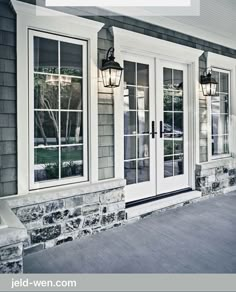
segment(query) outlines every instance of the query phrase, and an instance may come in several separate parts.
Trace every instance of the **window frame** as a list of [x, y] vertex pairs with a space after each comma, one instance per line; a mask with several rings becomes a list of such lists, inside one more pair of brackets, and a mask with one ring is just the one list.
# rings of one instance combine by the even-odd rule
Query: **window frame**
[[[29, 32], [29, 114], [29, 160], [30, 186], [30, 190], [38, 189], [48, 187], [57, 186], [71, 183], [87, 181], [88, 179], [88, 155], [87, 138], [88, 134], [87, 115], [88, 117], [87, 102], [88, 97], [87, 90], [87, 66], [88, 62], [87, 57], [87, 42], [82, 40], [67, 37], [56, 35], [49, 33], [29, 29], [28, 34]], [[34, 72], [34, 41], [34, 37], [39, 37], [54, 40], [58, 42], [63, 42], [80, 45], [83, 47], [82, 52], [83, 56], [82, 57], [83, 71], [82, 82], [83, 94], [82, 98], [83, 100], [82, 105], [83, 103], [83, 175], [82, 177], [78, 176], [48, 180], [36, 182], [34, 180], [34, 148], [35, 150], [34, 141]], [[58, 65], [60, 65], [60, 50], [58, 50]], [[62, 147], [64, 144], [60, 144], [58, 148]], [[60, 92], [60, 86], [59, 84], [58, 92]], [[59, 165], [61, 165], [61, 162], [59, 158]], [[60, 105], [58, 109], [59, 112]], [[60, 123], [59, 124], [59, 128], [60, 129]], [[59, 130], [59, 135], [61, 131]]]
[[[208, 138], [210, 143], [209, 150], [210, 156], [209, 156], [211, 160], [216, 160], [226, 158], [228, 158], [232, 156], [231, 153], [230, 141], [231, 125], [231, 118], [230, 120], [231, 114], [231, 71], [213, 66], [212, 68], [211, 66], [212, 71], [215, 71], [219, 73], [224, 73], [228, 74], [228, 89], [229, 87], [228, 94], [229, 98], [228, 119], [229, 117], [228, 124], [228, 132], [227, 137], [228, 135], [228, 141], [229, 153], [223, 154], [213, 155], [212, 152], [212, 135], [213, 137], [212, 128], [212, 98], [211, 96], [208, 100], [208, 117], [209, 115], [208, 120], [210, 131], [208, 131], [209, 133], [209, 138]], [[221, 92], [219, 91], [219, 93], [223, 93]]]
[[[88, 181], [84, 182], [74, 182], [74, 186], [79, 186], [92, 184], [98, 182], [98, 126], [97, 115], [93, 114], [98, 112], [98, 90], [97, 45], [98, 33], [104, 25], [104, 23], [94, 21], [72, 15], [54, 10], [14, 0], [10, 0], [17, 15], [17, 40], [16, 44], [18, 57], [17, 60], [17, 138], [17, 176], [18, 186], [17, 195], [24, 195], [37, 192], [44, 189], [30, 190], [30, 166], [28, 154], [29, 152], [29, 118], [28, 114], [29, 110], [28, 100], [29, 90], [29, 84], [28, 80], [29, 74], [28, 49], [29, 39], [28, 30], [30, 29], [43, 32], [86, 41], [88, 45], [87, 49], [88, 63], [87, 79], [88, 89], [88, 127], [89, 131], [88, 136], [88, 154], [89, 158], [88, 165]], [[50, 187], [50, 190], [54, 192], [64, 187], [63, 185]]]
[[232, 126], [235, 121], [234, 117], [236, 114], [236, 99], [235, 101], [236, 93], [236, 59], [221, 55], [209, 52], [206, 53], [207, 63], [207, 67], [212, 68], [218, 70], [222, 70], [230, 73], [229, 85], [230, 103], [229, 108], [230, 112], [229, 117], [229, 154], [217, 155], [217, 157], [212, 155], [211, 132], [211, 98], [206, 97], [204, 98], [208, 98], [207, 103], [208, 125], [207, 130], [208, 128], [208, 158], [207, 162], [211, 162], [218, 161], [230, 158], [236, 156], [236, 150], [233, 146], [236, 142], [236, 135], [235, 131], [232, 131]]

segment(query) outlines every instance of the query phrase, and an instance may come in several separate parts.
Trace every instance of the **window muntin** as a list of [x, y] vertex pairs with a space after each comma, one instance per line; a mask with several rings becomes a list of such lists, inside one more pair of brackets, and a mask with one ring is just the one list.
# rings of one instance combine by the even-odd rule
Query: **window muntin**
[[38, 32], [33, 32], [32, 44], [33, 58], [31, 75], [32, 79], [32, 87], [30, 100], [33, 100], [30, 114], [32, 126], [30, 131], [31, 135], [30, 141], [31, 145], [31, 188], [63, 184], [73, 180], [77, 182], [87, 180], [87, 78], [86, 74], [87, 70], [86, 42], [52, 35]]
[[211, 149], [212, 157], [215, 158], [220, 157], [225, 155], [229, 155], [229, 139], [230, 105], [230, 73], [229, 71], [213, 69], [212, 74], [213, 78], [215, 78], [218, 83], [217, 88], [217, 96], [211, 97], [211, 140], [212, 138]]

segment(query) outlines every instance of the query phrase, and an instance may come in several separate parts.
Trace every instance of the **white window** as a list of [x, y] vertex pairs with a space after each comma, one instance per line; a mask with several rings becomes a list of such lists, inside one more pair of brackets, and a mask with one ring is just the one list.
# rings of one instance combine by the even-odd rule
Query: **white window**
[[217, 95], [212, 97], [211, 98], [211, 106], [210, 110], [211, 118], [211, 152], [212, 158], [219, 158], [226, 155], [229, 155], [229, 140], [230, 118], [230, 72], [225, 70], [217, 69], [213, 68], [212, 72], [213, 78], [215, 78], [218, 83], [217, 88]]
[[18, 161], [17, 166], [18, 194], [36, 193], [39, 188], [52, 187], [55, 191], [59, 186], [73, 183], [95, 184], [98, 180], [98, 153], [97, 96], [98, 92], [97, 59], [97, 35], [104, 24], [42, 7], [32, 5], [18, 1], [11, 0], [17, 15], [17, 133], [18, 141], [17, 145]]
[[87, 163], [88, 159], [87, 146], [87, 42], [75, 39], [57, 36], [51, 34], [30, 30], [29, 35], [29, 110], [30, 161], [31, 189], [43, 186], [58, 185], [67, 181], [84, 181], [88, 179], [87, 170]]
[[217, 54], [208, 52], [206, 53], [207, 59], [207, 68], [212, 68], [213, 77], [218, 81], [217, 90], [217, 96], [207, 98], [208, 116], [208, 162], [212, 161], [236, 156], [235, 148], [236, 136], [234, 129], [235, 125], [236, 104], [235, 100], [236, 92], [236, 59]]

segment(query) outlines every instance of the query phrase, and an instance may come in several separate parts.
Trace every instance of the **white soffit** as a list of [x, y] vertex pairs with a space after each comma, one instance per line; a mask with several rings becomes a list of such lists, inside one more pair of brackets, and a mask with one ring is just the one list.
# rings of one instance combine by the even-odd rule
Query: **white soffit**
[[[180, 32], [215, 43], [217, 43], [230, 48], [236, 49], [236, 35], [235, 31], [236, 23], [236, 0], [201, 0], [200, 5], [200, 16], [159, 16], [155, 15], [155, 10], [150, 7], [145, 7], [145, 9], [134, 7], [135, 11], [135, 18]], [[119, 7], [119, 10], [111, 9], [115, 12], [126, 15], [129, 14], [125, 9]]]

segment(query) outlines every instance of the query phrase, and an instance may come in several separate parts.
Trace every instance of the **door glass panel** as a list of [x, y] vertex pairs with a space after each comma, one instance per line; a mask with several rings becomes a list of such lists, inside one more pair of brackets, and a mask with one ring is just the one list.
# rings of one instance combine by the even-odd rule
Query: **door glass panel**
[[184, 96], [183, 89], [183, 71], [170, 68], [163, 68], [163, 99], [164, 111], [163, 115], [164, 119], [164, 176], [165, 178], [184, 174], [184, 153], [183, 149], [184, 141], [184, 134], [183, 119], [184, 115], [183, 108], [183, 100]]
[[149, 101], [149, 65], [126, 61], [124, 63], [124, 175], [128, 185], [138, 183], [145, 182], [150, 180], [150, 155], [149, 151], [150, 141]]
[[125, 90], [124, 91], [124, 110], [127, 111], [132, 110], [136, 110], [136, 91], [135, 87], [127, 86]]
[[150, 161], [149, 159], [145, 159], [143, 160], [139, 160], [138, 163], [138, 183], [148, 181], [150, 180]]

